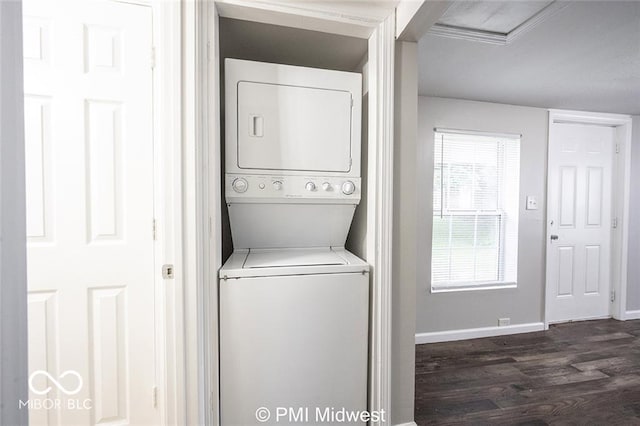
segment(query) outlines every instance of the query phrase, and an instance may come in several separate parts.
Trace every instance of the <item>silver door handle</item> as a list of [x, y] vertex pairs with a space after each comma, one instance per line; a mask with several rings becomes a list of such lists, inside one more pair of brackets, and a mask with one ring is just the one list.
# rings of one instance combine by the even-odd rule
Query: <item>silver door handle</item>
[[552, 235], [550, 236], [551, 240], [558, 240], [559, 236], [558, 238], [558, 235]]

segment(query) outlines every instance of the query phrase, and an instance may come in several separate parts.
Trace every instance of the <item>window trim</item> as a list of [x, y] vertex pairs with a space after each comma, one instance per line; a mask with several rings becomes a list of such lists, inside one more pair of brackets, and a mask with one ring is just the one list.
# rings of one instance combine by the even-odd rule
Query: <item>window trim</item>
[[522, 134], [512, 133], [491, 132], [468, 130], [453, 129], [443, 128], [434, 128], [434, 133], [446, 133], [462, 135], [482, 136], [486, 137], [507, 138], [505, 139], [522, 140]]
[[447, 286], [445, 285], [434, 288], [432, 284], [430, 288], [430, 293], [442, 293], [466, 291], [489, 290], [512, 289], [517, 287], [517, 281], [489, 281], [485, 282], [471, 282]]

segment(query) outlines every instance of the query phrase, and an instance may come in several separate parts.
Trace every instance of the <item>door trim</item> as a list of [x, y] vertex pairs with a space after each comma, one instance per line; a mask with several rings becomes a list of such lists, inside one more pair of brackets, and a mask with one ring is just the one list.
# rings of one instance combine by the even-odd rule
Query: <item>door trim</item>
[[[627, 266], [628, 256], [629, 206], [631, 166], [631, 140], [632, 118], [628, 115], [549, 109], [548, 136], [548, 144], [550, 144], [551, 130], [554, 125], [571, 123], [578, 124], [585, 124], [612, 127], [616, 129], [615, 140], [619, 147], [619, 153], [614, 157], [613, 174], [612, 178], [613, 186], [612, 202], [613, 206], [613, 217], [617, 219], [617, 227], [612, 230], [611, 261], [611, 288], [616, 296], [610, 307], [610, 313], [613, 318], [620, 320], [626, 320]], [[549, 328], [549, 309], [552, 293], [550, 271], [548, 267], [550, 253], [549, 249], [550, 232], [547, 226], [546, 239], [546, 262], [545, 305], [544, 319], [545, 329]], [[548, 226], [549, 204], [547, 199], [546, 223]], [[547, 168], [547, 195], [549, 192], [549, 172]], [[551, 152], [548, 150], [547, 164], [549, 164]]]
[[[372, 266], [371, 336], [369, 362], [369, 410], [390, 412], [391, 394], [391, 305], [393, 197], [393, 160], [394, 38], [395, 16], [393, 12], [374, 18], [366, 17], [367, 7], [358, 11], [362, 16], [338, 14], [333, 10], [313, 7], [302, 9], [296, 5], [238, 0], [218, 0], [214, 2], [197, 2], [197, 7], [188, 2], [184, 5], [188, 21], [184, 21], [186, 40], [186, 50], [192, 49], [207, 60], [195, 61], [187, 51], [184, 60], [195, 66], [196, 86], [201, 87], [208, 97], [197, 102], [194, 111], [188, 111], [186, 126], [192, 127], [195, 117], [209, 117], [208, 123], [194, 135], [199, 168], [184, 173], [196, 173], [196, 181], [204, 185], [196, 191], [195, 197], [200, 198], [206, 220], [205, 227], [208, 242], [202, 244], [186, 235], [185, 244], [195, 248], [196, 258], [204, 263], [188, 266], [193, 278], [184, 291], [202, 297], [187, 297], [184, 310], [199, 317], [186, 320], [186, 330], [197, 330], [197, 339], [188, 338], [186, 352], [197, 355], [198, 369], [191, 364], [186, 373], [187, 395], [192, 395], [187, 410], [188, 424], [219, 424], [219, 411], [217, 287], [217, 272], [222, 265], [220, 247], [221, 211], [220, 140], [219, 135], [218, 16], [232, 17], [293, 27], [347, 35], [368, 39], [368, 73], [367, 88], [369, 95], [369, 167], [367, 171], [369, 189], [366, 258]], [[186, 217], [185, 229], [202, 221], [191, 217]], [[188, 99], [196, 96], [190, 87], [185, 93]], [[390, 417], [386, 416], [379, 424], [390, 424]], [[193, 406], [192, 401], [197, 401], [198, 407]]]
[[[155, 243], [155, 296], [157, 364], [157, 403], [163, 425], [185, 424], [186, 400], [184, 377], [186, 369], [184, 319], [184, 291], [186, 279], [183, 249], [185, 242], [183, 238], [183, 169], [182, 110], [181, 106], [182, 86], [181, 8], [179, 3], [153, 0], [121, 1], [152, 7], [152, 40], [153, 86], [154, 189], [154, 213], [157, 237]], [[174, 279], [164, 279], [160, 273], [163, 264], [172, 264], [176, 272]]]
[[[368, 187], [367, 202], [367, 210], [370, 217], [367, 222], [367, 262], [372, 265], [371, 284], [371, 292], [369, 376], [369, 412], [391, 412], [392, 290], [393, 199], [394, 127], [395, 14], [392, 14], [378, 25], [369, 38], [367, 78], [369, 98], [368, 127], [368, 160], [367, 183]], [[390, 418], [386, 417], [379, 422], [370, 424], [390, 424]]]

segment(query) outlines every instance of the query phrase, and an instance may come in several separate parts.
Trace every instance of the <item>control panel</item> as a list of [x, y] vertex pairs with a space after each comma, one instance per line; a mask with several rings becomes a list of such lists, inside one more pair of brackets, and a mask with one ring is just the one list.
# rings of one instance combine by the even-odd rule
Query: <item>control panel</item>
[[290, 176], [260, 175], [226, 174], [225, 195], [228, 202], [266, 202], [269, 198], [271, 202], [290, 202], [297, 199], [301, 202], [312, 202], [317, 199], [326, 202], [332, 202], [356, 204], [360, 201], [360, 178], [347, 178], [320, 176]]

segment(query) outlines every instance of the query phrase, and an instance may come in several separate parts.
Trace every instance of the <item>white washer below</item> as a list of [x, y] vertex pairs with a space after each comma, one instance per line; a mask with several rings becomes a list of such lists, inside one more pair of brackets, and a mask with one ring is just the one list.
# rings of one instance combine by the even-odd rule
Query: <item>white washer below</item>
[[[221, 424], [225, 426], [264, 424], [256, 419], [256, 410], [262, 407], [269, 409], [272, 417], [266, 424], [314, 424], [323, 419], [323, 424], [334, 424], [320, 416], [343, 408], [348, 411], [365, 411], [367, 405], [369, 265], [345, 249], [325, 248], [303, 248], [295, 249], [236, 250], [220, 271], [220, 342]], [[288, 416], [277, 418], [279, 408], [291, 409], [295, 415], [301, 407], [306, 417]]]

